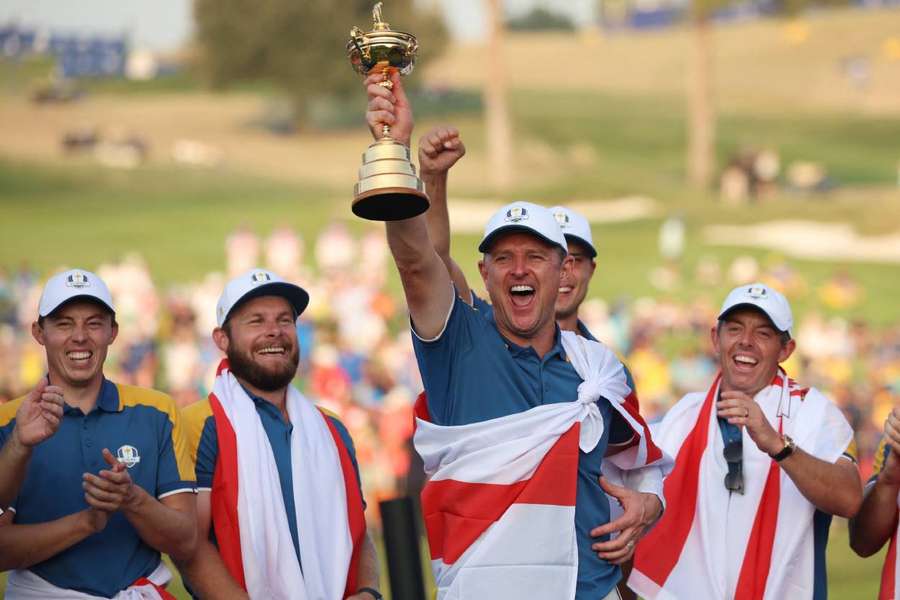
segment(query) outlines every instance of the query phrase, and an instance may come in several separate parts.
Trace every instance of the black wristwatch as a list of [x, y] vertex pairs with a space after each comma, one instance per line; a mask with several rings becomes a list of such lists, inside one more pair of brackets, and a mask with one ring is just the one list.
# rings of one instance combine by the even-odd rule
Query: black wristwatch
[[770, 455], [773, 460], [777, 462], [780, 462], [790, 456], [795, 450], [796, 446], [793, 440], [788, 435], [783, 435], [784, 444], [784, 448], [776, 454]]
[[362, 587], [356, 591], [356, 594], [367, 593], [371, 595], [376, 600], [383, 600], [383, 596], [378, 590], [368, 587]]

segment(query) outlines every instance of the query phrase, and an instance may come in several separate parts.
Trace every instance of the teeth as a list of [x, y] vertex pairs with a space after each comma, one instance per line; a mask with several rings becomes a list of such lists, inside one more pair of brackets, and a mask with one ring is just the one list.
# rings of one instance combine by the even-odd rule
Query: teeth
[[741, 363], [746, 364], [753, 365], [757, 364], [757, 360], [750, 357], [740, 355], [735, 356], [735, 361]]
[[260, 350], [259, 352], [265, 354], [284, 354], [284, 347], [267, 347]]
[[571, 292], [573, 288], [568, 286], [562, 286], [564, 287], [560, 287], [558, 291], [561, 293], [567, 293]]
[[78, 352], [70, 352], [66, 354], [70, 359], [77, 360], [81, 360], [90, 358], [91, 353], [87, 351], [82, 351]]
[[526, 293], [534, 291], [533, 287], [526, 285], [515, 285], [510, 288], [511, 293]]

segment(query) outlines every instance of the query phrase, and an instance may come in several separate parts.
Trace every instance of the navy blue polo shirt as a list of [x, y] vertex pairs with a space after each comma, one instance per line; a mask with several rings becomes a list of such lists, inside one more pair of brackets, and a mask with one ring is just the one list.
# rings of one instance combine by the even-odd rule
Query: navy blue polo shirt
[[[193, 492], [195, 484], [179, 414], [170, 396], [151, 390], [116, 384], [104, 379], [94, 408], [87, 414], [66, 404], [59, 428], [53, 435], [33, 449], [26, 475], [15, 503], [17, 524], [38, 524], [54, 520], [88, 508], [82, 486], [82, 473], [89, 472], [96, 474], [108, 467], [100, 452], [106, 447], [126, 463], [133, 482], [157, 498], [183, 492]], [[56, 586], [104, 597], [112, 597], [139, 578], [149, 575], [160, 563], [160, 553], [143, 542], [134, 528], [120, 511], [112, 514], [105, 528], [47, 560], [30, 567], [31, 571]], [[0, 406], [0, 445], [12, 434], [20, 399]]]
[[[530, 347], [521, 347], [503, 338], [498, 331], [491, 311], [480, 311], [456, 297], [445, 330], [436, 340], [424, 341], [413, 334], [415, 352], [425, 388], [431, 417], [435, 424], [453, 426], [479, 422], [525, 411], [544, 404], [575, 401], [581, 379], [566, 358], [557, 329], [553, 348], [542, 358]], [[598, 402], [605, 425], [602, 439], [590, 453], [579, 453], [575, 522], [579, 559], [576, 600], [600, 599], [611, 591], [621, 577], [619, 568], [599, 558], [590, 546], [598, 540], [590, 536], [590, 530], [609, 521], [610, 511], [608, 499], [599, 484], [602, 460], [609, 440], [612, 408], [607, 401]]]
[[[293, 490], [291, 456], [291, 436], [294, 426], [283, 417], [278, 407], [264, 399], [254, 395], [244, 388], [248, 396], [252, 399], [273, 452], [280, 483], [287, 518], [298, 563], [300, 562], [299, 537], [296, 520], [296, 508]], [[183, 410], [188, 432], [188, 444], [195, 457], [197, 484], [198, 490], [211, 492], [218, 453], [218, 441], [215, 418], [212, 414], [208, 398], [191, 405]], [[362, 499], [359, 471], [352, 438], [343, 424], [334, 416], [326, 415], [338, 432], [349, 453], [356, 475]], [[213, 526], [210, 530], [210, 541], [216, 544]]]
[[[620, 446], [629, 442], [633, 439], [634, 433], [628, 423], [623, 418], [616, 411], [612, 416], [612, 423], [609, 441], [609, 445]], [[492, 305], [481, 298], [472, 291], [472, 305], [483, 315], [492, 317], [493, 313]], [[577, 322], [577, 333], [586, 339], [600, 343], [588, 329], [584, 323], [579, 319]], [[623, 367], [627, 384], [636, 398], [637, 393], [633, 377], [627, 366], [623, 362]]]

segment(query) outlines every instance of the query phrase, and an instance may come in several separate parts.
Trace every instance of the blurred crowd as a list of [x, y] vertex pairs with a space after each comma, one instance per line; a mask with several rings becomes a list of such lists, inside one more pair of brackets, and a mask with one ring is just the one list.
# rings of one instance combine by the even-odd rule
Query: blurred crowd
[[[310, 398], [338, 414], [353, 435], [368, 504], [401, 492], [417, 493], [421, 475], [411, 448], [413, 402], [421, 388], [402, 298], [388, 291], [387, 278], [391, 264], [383, 232], [375, 228], [357, 237], [340, 222], [328, 226], [312, 244], [309, 258], [304, 240], [289, 228], [277, 229], [264, 239], [244, 227], [235, 231], [226, 240], [224, 272], [207, 273], [201, 280], [160, 290], [143, 259], [137, 255], [126, 256], [118, 263], [101, 265], [96, 271], [108, 284], [115, 300], [120, 331], [106, 364], [106, 375], [115, 381], [162, 389], [184, 406], [207, 395], [221, 356], [209, 335], [215, 326], [215, 304], [228, 278], [256, 266], [264, 266], [309, 290], [312, 302], [297, 324], [301, 350], [300, 372], [295, 382]], [[659, 297], [606, 302], [592, 298], [582, 306], [582, 316], [592, 333], [618, 351], [634, 374], [644, 413], [651, 419], [659, 418], [683, 393], [707, 389], [715, 372], [715, 360], [710, 354], [709, 333], [720, 301], [713, 286], [725, 278], [739, 282], [761, 279], [793, 298], [815, 292], [825, 307], [848, 308], [864, 293], [846, 272], [839, 272], [814, 291], [785, 263], [761, 268], [745, 256], [722, 268], [714, 259], [702, 259], [690, 275], [680, 272], [676, 261], [670, 261], [648, 276], [659, 281]], [[799, 348], [784, 368], [804, 385], [819, 387], [841, 406], [856, 431], [863, 473], [867, 477], [883, 422], [900, 392], [900, 327], [875, 329], [866, 323], [809, 312], [798, 316], [794, 332]], [[10, 400], [30, 388], [45, 371], [43, 351], [30, 335], [45, 274], [23, 265], [13, 272], [0, 272], [0, 402]], [[689, 302], [673, 300], [671, 290], [688, 279], [698, 291]]]

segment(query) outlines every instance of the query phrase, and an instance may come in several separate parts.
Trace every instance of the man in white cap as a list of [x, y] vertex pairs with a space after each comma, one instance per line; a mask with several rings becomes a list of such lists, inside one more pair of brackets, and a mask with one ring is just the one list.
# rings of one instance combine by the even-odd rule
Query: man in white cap
[[[609, 439], [613, 414], [623, 415], [640, 440], [631, 452], [617, 455], [629, 469], [666, 459], [652, 443], [644, 423], [625, 406], [624, 397], [629, 392], [621, 363], [605, 347], [557, 328], [554, 311], [562, 272], [571, 265], [562, 231], [548, 209], [526, 202], [514, 202], [493, 214], [478, 249], [484, 255], [478, 266], [493, 307], [487, 315], [458, 297], [447, 268], [432, 243], [425, 216], [386, 223], [388, 240], [403, 285], [411, 318], [415, 350], [428, 401], [417, 405], [416, 445], [430, 479], [421, 497], [439, 598], [617, 598], [618, 567], [596, 555], [591, 530], [609, 521], [609, 504], [598, 479]], [[366, 118], [377, 137], [381, 121], [393, 125], [393, 137], [407, 144], [412, 130], [411, 114], [398, 77], [392, 77], [393, 91], [381, 87], [377, 76], [366, 79], [370, 103]]]
[[873, 473], [865, 488], [863, 504], [855, 518], [850, 521], [850, 545], [857, 554], [863, 557], [868, 557], [878, 552], [886, 543], [890, 542], [882, 573], [879, 600], [895, 600], [900, 597], [900, 570], [898, 566], [897, 540], [898, 528], [898, 503], [900, 503], [900, 407], [895, 406], [885, 421], [883, 437], [876, 452]]
[[0, 443], [5, 444], [0, 461], [0, 501], [13, 499], [14, 524], [0, 527], [0, 569], [14, 569], [7, 580], [6, 599], [69, 597], [75, 591], [79, 598], [112, 597], [136, 593], [145, 598], [169, 597], [163, 588], [170, 575], [161, 559], [161, 552], [180, 560], [189, 557], [196, 545], [194, 476], [185, 445], [178, 412], [172, 399], [156, 391], [112, 383], [102, 374], [107, 352], [118, 331], [112, 300], [105, 282], [91, 272], [75, 269], [50, 277], [40, 299], [38, 320], [32, 325], [32, 335], [46, 350], [48, 374], [30, 395], [0, 406]]
[[[447, 202], [448, 171], [465, 155], [465, 147], [456, 128], [449, 126], [438, 126], [424, 134], [419, 141], [419, 161], [420, 173], [431, 203], [426, 215], [429, 230], [435, 249], [447, 267], [459, 295], [465, 301], [471, 303], [485, 315], [490, 314], [491, 306], [471, 290], [464, 274], [450, 254], [450, 232]], [[601, 557], [626, 568], [634, 545], [628, 546], [629, 541], [638, 539], [658, 518], [662, 511], [662, 474], [656, 466], [624, 473], [610, 463], [604, 467], [604, 485], [610, 493], [612, 522], [591, 532], [596, 536], [627, 530], [627, 534], [596, 545], [595, 549]], [[578, 315], [596, 268], [596, 252], [590, 225], [584, 216], [566, 207], [554, 206], [550, 210], [563, 232], [572, 266], [562, 271], [555, 311], [555, 317], [561, 330], [574, 332], [590, 340], [597, 341]], [[608, 454], [627, 449], [636, 442], [628, 425], [614, 414]], [[639, 403], [632, 375], [625, 365], [625, 373], [631, 392], [626, 399], [637, 407]], [[622, 594], [632, 596], [623, 581], [619, 587]]]
[[214, 341], [227, 358], [221, 362], [210, 397], [184, 409], [190, 451], [195, 459], [198, 488], [199, 547], [192, 560], [179, 565], [196, 597], [261, 598], [351, 598], [358, 600], [379, 600], [377, 558], [366, 530], [363, 500], [353, 443], [344, 425], [332, 414], [319, 410], [292, 385], [299, 361], [296, 321], [309, 302], [308, 292], [268, 271], [257, 268], [234, 278], [227, 284], [217, 304], [217, 327], [212, 333]]
[[675, 468], [665, 481], [666, 512], [654, 529], [638, 545], [629, 586], [645, 599], [694, 598], [699, 600], [744, 599], [825, 598], [827, 594], [825, 570], [825, 546], [832, 514], [852, 518], [863, 501], [851, 428], [839, 409], [815, 388], [803, 388], [779, 367], [795, 350], [792, 311], [786, 298], [771, 287], [758, 283], [736, 287], [726, 298], [710, 336], [721, 370], [706, 393], [689, 393], [671, 408], [655, 433], [664, 450], [677, 457]]

